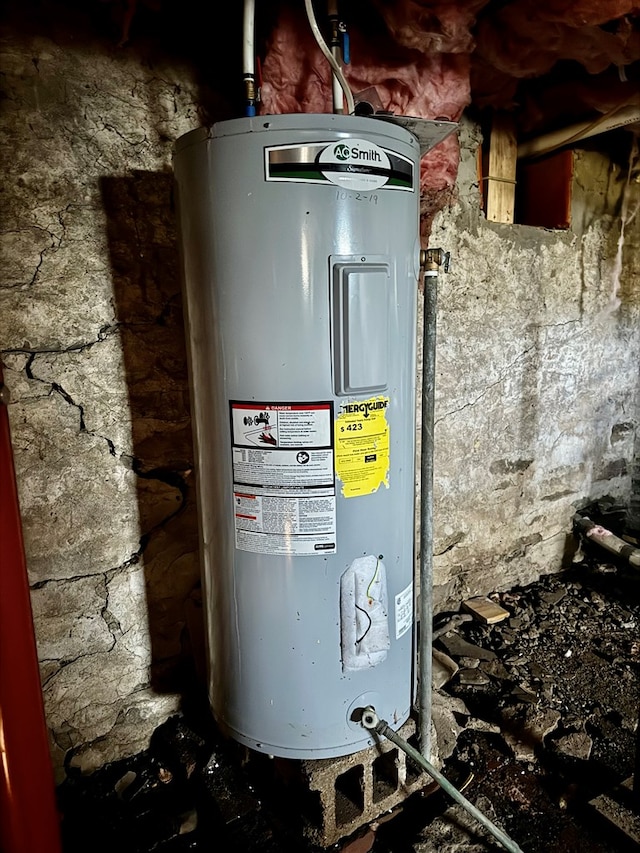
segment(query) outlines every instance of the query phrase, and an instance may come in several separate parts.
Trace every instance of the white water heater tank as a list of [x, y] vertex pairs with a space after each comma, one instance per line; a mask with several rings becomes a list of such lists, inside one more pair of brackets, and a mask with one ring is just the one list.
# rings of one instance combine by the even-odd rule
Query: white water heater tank
[[174, 158], [182, 251], [202, 544], [204, 600], [209, 661], [209, 693], [215, 719], [225, 733], [254, 750], [290, 758], [327, 758], [352, 753], [373, 743], [356, 712], [369, 704], [396, 729], [409, 717], [413, 695], [416, 308], [419, 267], [419, 144], [413, 133], [388, 121], [354, 116], [297, 114], [234, 119], [188, 133], [177, 141]]

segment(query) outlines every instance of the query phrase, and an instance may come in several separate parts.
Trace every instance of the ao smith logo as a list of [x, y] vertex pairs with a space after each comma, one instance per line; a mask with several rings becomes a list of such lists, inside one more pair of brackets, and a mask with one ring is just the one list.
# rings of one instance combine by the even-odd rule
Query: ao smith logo
[[369, 150], [360, 148], [356, 145], [351, 147], [343, 143], [341, 143], [334, 146], [333, 153], [337, 160], [343, 162], [348, 160], [355, 161], [377, 162], [378, 163], [383, 162], [379, 150]]
[[358, 403], [348, 404], [344, 404], [341, 406], [343, 413], [362, 413], [365, 418], [369, 416], [370, 412], [376, 410], [386, 409], [388, 404], [388, 400], [375, 400]]

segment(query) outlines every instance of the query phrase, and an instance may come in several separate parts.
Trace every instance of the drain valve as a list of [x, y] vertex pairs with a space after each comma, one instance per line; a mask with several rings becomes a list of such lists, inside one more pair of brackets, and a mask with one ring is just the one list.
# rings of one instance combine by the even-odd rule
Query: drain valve
[[367, 706], [363, 711], [361, 719], [361, 723], [366, 729], [375, 731], [380, 722], [375, 710], [372, 706]]

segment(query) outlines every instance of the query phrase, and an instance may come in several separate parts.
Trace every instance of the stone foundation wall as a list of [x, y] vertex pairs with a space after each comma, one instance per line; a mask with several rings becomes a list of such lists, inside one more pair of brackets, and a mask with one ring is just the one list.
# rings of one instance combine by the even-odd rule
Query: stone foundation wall
[[[539, 574], [558, 570], [572, 554], [572, 514], [587, 503], [607, 495], [630, 505], [638, 415], [640, 340], [640, 286], [637, 274], [640, 227], [637, 216], [628, 223], [620, 240], [624, 190], [629, 166], [594, 152], [576, 152], [572, 195], [572, 228], [566, 232], [488, 222], [481, 211], [475, 155], [482, 140], [476, 127], [464, 121], [457, 204], [438, 214], [429, 243], [451, 252], [451, 272], [439, 277], [439, 295], [435, 435], [435, 598], [438, 606], [456, 606], [464, 597], [535, 580]], [[626, 207], [629, 218], [640, 201], [640, 186], [630, 180]]]
[[10, 419], [45, 703], [54, 760], [59, 778], [65, 757], [85, 769], [145, 747], [152, 729], [177, 708], [190, 667], [185, 607], [198, 582], [197, 529], [193, 485], [189, 398], [171, 168], [172, 141], [201, 123], [202, 99], [193, 68], [138, 45], [127, 50], [97, 30], [101, 20], [50, 6], [50, 19], [28, 25], [19, 17], [3, 39], [4, 98], [2, 123], [2, 278], [0, 332], [5, 378], [11, 394]]

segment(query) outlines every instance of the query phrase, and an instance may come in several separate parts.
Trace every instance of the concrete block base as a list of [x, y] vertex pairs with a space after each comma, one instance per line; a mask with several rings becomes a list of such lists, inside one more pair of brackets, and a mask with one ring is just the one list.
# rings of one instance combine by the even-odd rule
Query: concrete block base
[[[410, 796], [432, 784], [432, 778], [410, 761], [402, 750], [389, 741], [382, 739], [379, 744], [351, 755], [333, 759], [324, 759], [300, 762], [302, 777], [310, 795], [310, 803], [316, 806], [306, 815], [305, 834], [309, 841], [323, 847], [327, 847], [350, 835], [400, 804]], [[397, 731], [401, 737], [417, 747], [415, 720], [410, 719]]]
[[640, 797], [634, 790], [634, 777], [630, 777], [611, 791], [602, 794], [592, 799], [589, 803], [597, 815], [618, 831], [625, 840], [640, 846]]

